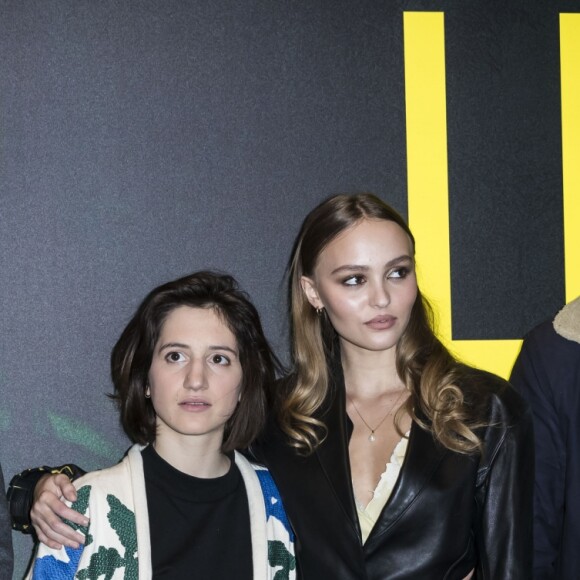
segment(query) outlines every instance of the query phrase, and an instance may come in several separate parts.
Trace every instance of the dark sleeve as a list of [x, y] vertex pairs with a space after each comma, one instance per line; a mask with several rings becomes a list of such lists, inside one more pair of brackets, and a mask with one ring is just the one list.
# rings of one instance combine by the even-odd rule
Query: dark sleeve
[[556, 579], [556, 565], [560, 548], [565, 503], [566, 445], [562, 422], [559, 417], [553, 396], [549, 374], [549, 361], [545, 361], [546, 351], [537, 344], [537, 335], [533, 333], [525, 339], [520, 353], [512, 371], [511, 381], [515, 388], [522, 394], [532, 407], [536, 446], [536, 461], [534, 503], [534, 578], [545, 580]]
[[30, 511], [33, 501], [35, 487], [41, 477], [47, 474], [58, 474], [62, 473], [68, 476], [70, 480], [75, 480], [86, 473], [76, 465], [64, 465], [62, 466], [53, 468], [45, 466], [36, 468], [28, 469], [14, 476], [11, 481], [8, 490], [8, 498], [12, 527], [16, 530], [26, 533], [31, 533], [33, 530], [30, 520]]
[[0, 503], [0, 578], [11, 578], [13, 569], [13, 553], [10, 520], [7, 503], [4, 491], [5, 490], [1, 467], [0, 468], [0, 488], [1, 492]]
[[520, 410], [516, 418], [505, 415], [501, 412], [492, 418], [493, 423], [505, 426], [500, 428], [491, 426], [488, 430], [496, 437], [500, 434], [498, 441], [488, 448], [489, 457], [485, 458], [484, 468], [478, 474], [483, 481], [479, 482], [476, 500], [479, 504], [480, 522], [476, 529], [476, 538], [478, 561], [476, 579], [481, 580], [530, 580], [532, 572], [533, 482], [534, 465], [533, 432], [531, 413], [524, 401], [511, 389], [510, 399], [517, 397]]

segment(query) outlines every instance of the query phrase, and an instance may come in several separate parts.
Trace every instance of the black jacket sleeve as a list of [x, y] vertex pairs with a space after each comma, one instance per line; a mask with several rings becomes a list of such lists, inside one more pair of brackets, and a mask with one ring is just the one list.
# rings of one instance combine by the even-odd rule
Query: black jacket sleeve
[[[476, 540], [479, 557], [476, 579], [529, 580], [532, 574], [532, 551], [534, 455], [532, 418], [530, 409], [522, 402], [510, 407], [519, 409], [516, 416], [507, 412], [505, 406], [495, 405], [495, 415], [492, 419], [481, 468], [478, 472], [478, 481], [476, 500], [479, 504], [480, 524], [476, 528]], [[511, 390], [506, 393], [507, 398], [514, 398], [518, 395]], [[494, 424], [505, 426], [499, 429], [494, 428]]]
[[26, 533], [31, 533], [33, 530], [30, 520], [30, 510], [32, 506], [34, 495], [34, 489], [40, 478], [46, 474], [58, 474], [62, 473], [68, 476], [70, 480], [75, 480], [85, 474], [85, 471], [73, 464], [53, 468], [45, 466], [28, 469], [14, 476], [10, 483], [7, 494], [13, 529]]

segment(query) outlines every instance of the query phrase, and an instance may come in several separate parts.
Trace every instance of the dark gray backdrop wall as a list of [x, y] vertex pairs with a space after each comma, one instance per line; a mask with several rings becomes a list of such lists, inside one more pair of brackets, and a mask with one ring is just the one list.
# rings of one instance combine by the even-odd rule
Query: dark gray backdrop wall
[[[199, 268], [231, 271], [255, 300], [272, 343], [284, 358], [287, 351], [283, 275], [292, 241], [306, 212], [325, 196], [342, 191], [373, 190], [406, 215], [405, 113], [402, 15], [404, 10], [444, 11], [446, 30], [450, 197], [454, 319], [456, 338], [515, 338], [560, 307], [564, 300], [558, 40], [558, 12], [579, 10], [575, 3], [476, 0], [467, 4], [437, 2], [216, 0], [212, 2], [99, 0], [0, 0], [0, 429], [0, 458], [6, 479], [26, 466], [74, 461], [91, 470], [116, 461], [128, 445], [106, 393], [111, 391], [107, 362], [112, 345], [139, 301], [155, 285]], [[17, 577], [22, 573], [30, 552], [30, 541], [16, 533]]]

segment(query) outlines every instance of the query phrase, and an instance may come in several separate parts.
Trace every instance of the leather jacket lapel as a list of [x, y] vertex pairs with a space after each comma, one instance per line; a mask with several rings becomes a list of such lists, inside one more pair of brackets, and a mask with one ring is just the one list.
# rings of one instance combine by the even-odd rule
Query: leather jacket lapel
[[369, 539], [386, 531], [400, 519], [404, 513], [413, 503], [417, 497], [427, 487], [430, 480], [448, 451], [436, 443], [432, 435], [413, 422], [411, 429], [407, 451], [399, 476], [391, 495], [370, 535]]
[[346, 400], [344, 380], [341, 365], [340, 356], [333, 356], [330, 366], [329, 398], [321, 417], [327, 428], [327, 436], [324, 442], [318, 447], [316, 454], [331, 488], [337, 497], [348, 520], [355, 529], [357, 536], [361, 539], [361, 534], [352, 485], [352, 480], [348, 450], [349, 441], [353, 428], [346, 411]]
[[[346, 411], [346, 396], [343, 372], [338, 347], [328, 359], [330, 372], [329, 396], [325, 407], [320, 417], [326, 424], [328, 431], [327, 437], [316, 453], [331, 488], [337, 496], [346, 516], [354, 527], [359, 538], [361, 534], [352, 485], [348, 446], [353, 427]], [[427, 485], [448, 451], [436, 443], [432, 435], [413, 423], [405, 459], [398, 479], [391, 495], [368, 539], [385, 531], [395, 523], [410, 506]]]

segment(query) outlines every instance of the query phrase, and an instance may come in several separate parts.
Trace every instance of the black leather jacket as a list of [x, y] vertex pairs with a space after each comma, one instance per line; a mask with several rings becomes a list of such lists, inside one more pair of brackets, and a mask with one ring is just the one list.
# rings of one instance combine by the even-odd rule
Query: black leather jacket
[[297, 556], [302, 580], [387, 580], [461, 580], [474, 568], [476, 580], [531, 579], [532, 549], [533, 439], [530, 411], [518, 394], [500, 377], [468, 368], [468, 380], [463, 390], [486, 389], [489, 393], [487, 405], [490, 426], [480, 433], [485, 443], [485, 455], [465, 455], [450, 451], [437, 444], [430, 433], [413, 424], [404, 463], [392, 494], [366, 543], [362, 544], [351, 481], [348, 445], [353, 426], [346, 413], [344, 383], [340, 366], [333, 369], [331, 395], [323, 417], [328, 429], [328, 437], [315, 453], [307, 457], [298, 456], [286, 443], [281, 431], [272, 420], [257, 449], [275, 478], [297, 537]]

